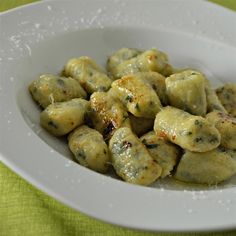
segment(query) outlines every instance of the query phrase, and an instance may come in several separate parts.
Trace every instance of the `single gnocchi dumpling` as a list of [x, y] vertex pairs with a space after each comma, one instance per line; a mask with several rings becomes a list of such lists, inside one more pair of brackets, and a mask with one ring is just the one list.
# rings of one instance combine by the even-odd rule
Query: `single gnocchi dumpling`
[[207, 152], [201, 153], [186, 151], [180, 160], [175, 173], [174, 177], [179, 180], [186, 182], [196, 183], [201, 184], [208, 184], [210, 185], [217, 184], [228, 179], [236, 173], [236, 161], [232, 155], [233, 153], [232, 151], [228, 151], [219, 147], [213, 150]]
[[236, 149], [236, 118], [234, 118], [228, 115], [218, 111], [213, 111], [215, 112], [208, 113], [206, 117], [209, 121], [209, 122], [213, 123], [220, 133], [221, 135], [221, 146], [231, 149]]
[[81, 86], [75, 79], [56, 76], [56, 75], [49, 74], [46, 74], [42, 75], [37, 79], [32, 82], [29, 86], [29, 90], [34, 100], [40, 105], [44, 108], [45, 108], [50, 104], [54, 102], [61, 102], [70, 100], [74, 98], [82, 98], [86, 99], [87, 95], [83, 88]]
[[236, 117], [236, 84], [230, 83], [226, 83], [225, 85], [221, 87], [216, 89], [216, 93], [219, 99], [224, 107], [231, 116]]
[[144, 80], [148, 83], [150, 84], [153, 89], [157, 94], [160, 100], [163, 105], [167, 105], [168, 104], [168, 100], [166, 92], [166, 84], [165, 77], [162, 75], [160, 73], [151, 71], [152, 72], [140, 72], [134, 75], [137, 76], [138, 76]]
[[205, 87], [205, 80], [204, 76], [200, 73], [192, 70], [187, 70], [180, 73], [172, 74], [170, 77], [166, 78], [166, 90], [168, 98], [170, 105], [186, 111], [194, 115], [205, 116], [207, 109], [207, 105]]
[[129, 114], [129, 118], [132, 130], [137, 136], [140, 136], [144, 134], [153, 129], [154, 121], [155, 120], [151, 118], [137, 117], [135, 116], [130, 113]]
[[117, 98], [114, 98], [111, 90], [108, 91], [110, 92], [96, 92], [92, 94], [90, 98], [91, 108], [91, 118], [94, 128], [100, 132], [106, 140], [110, 138], [116, 129], [117, 129], [124, 126], [130, 127], [130, 123], [128, 114], [125, 107], [124, 106]]
[[161, 175], [162, 169], [158, 163], [153, 159], [137, 136], [132, 133], [131, 128], [123, 127], [117, 130], [116, 130], [109, 143], [109, 147], [111, 154], [112, 164], [117, 174], [124, 180], [130, 183], [142, 185], [149, 185], [155, 181]]
[[83, 99], [79, 98], [76, 98], [69, 101], [63, 102], [54, 103], [48, 106], [40, 115], [40, 122], [41, 126], [47, 130], [47, 131], [56, 136], [62, 136], [70, 132], [75, 128], [80, 125], [84, 123], [84, 117], [89, 108], [89, 102]]
[[142, 51], [137, 49], [131, 48], [122, 48], [112, 54], [108, 59], [107, 62], [107, 70], [112, 77], [116, 74], [116, 68], [117, 66], [125, 61], [130, 60], [130, 59], [135, 57], [142, 53]]
[[155, 71], [160, 73], [164, 75], [164, 76], [169, 75], [172, 73], [172, 68], [169, 64], [167, 55], [164, 53], [156, 49], [152, 49], [143, 52], [132, 58], [128, 60], [126, 60], [117, 65], [117, 66], [113, 67], [113, 73], [112, 73], [114, 78], [118, 79], [126, 75], [138, 73], [136, 72], [142, 72]]
[[104, 173], [107, 171], [110, 160], [110, 158], [108, 148], [106, 144], [103, 139], [102, 135], [97, 131], [88, 127], [88, 126], [84, 125], [75, 129], [68, 137], [68, 141], [69, 147], [75, 158], [80, 164], [91, 169], [99, 172]]
[[151, 131], [140, 137], [140, 139], [147, 149], [153, 158], [162, 167], [162, 171], [161, 178], [163, 178], [171, 174], [171, 172], [176, 164], [179, 158], [180, 150], [177, 146], [161, 138], [158, 138], [154, 131]]
[[155, 118], [156, 113], [159, 112], [162, 106], [158, 96], [149, 83], [144, 80], [138, 75], [132, 74], [134, 75], [129, 75], [125, 76], [118, 80], [115, 80], [112, 84], [112, 89], [116, 95], [127, 108], [129, 112], [138, 117]]
[[206, 119], [200, 116], [195, 116], [188, 113], [182, 110], [169, 106], [167, 106], [160, 111], [156, 116], [154, 124], [154, 130], [157, 136], [165, 139], [176, 144], [185, 149], [195, 152], [204, 152], [209, 151], [215, 148], [220, 145], [221, 137], [219, 131], [215, 128], [214, 124], [211, 123]]
[[82, 56], [83, 57], [70, 59], [65, 66], [63, 73], [67, 76], [69, 76], [77, 80], [86, 91], [90, 94], [97, 91], [105, 91], [109, 90], [112, 81], [105, 73], [96, 63], [95, 61], [88, 57]]
[[218, 111], [222, 112], [226, 114], [228, 113], [222, 104], [218, 97], [209, 80], [205, 79], [205, 87], [207, 102], [207, 112]]

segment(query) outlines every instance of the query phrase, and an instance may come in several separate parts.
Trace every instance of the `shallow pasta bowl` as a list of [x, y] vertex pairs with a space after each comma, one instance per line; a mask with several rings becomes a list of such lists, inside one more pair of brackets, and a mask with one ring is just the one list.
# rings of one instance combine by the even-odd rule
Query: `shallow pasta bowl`
[[158, 231], [200, 231], [236, 228], [236, 185], [231, 185], [214, 189], [197, 191], [168, 188], [135, 186], [94, 172], [81, 166], [70, 160], [70, 154], [63, 140], [56, 139], [45, 132], [39, 125], [39, 110], [31, 98], [27, 90], [29, 83], [42, 73], [58, 73], [69, 58], [85, 55], [94, 58], [99, 64], [104, 65], [109, 54], [122, 47], [147, 48], [157, 47], [168, 54], [173, 65], [177, 67], [192, 67], [202, 70], [215, 85], [228, 81], [235, 82], [236, 66], [236, 30], [226, 26], [236, 21], [235, 13], [204, 1], [166, 1], [158, 0], [148, 1], [124, 0], [78, 1], [70, 1], [44, 1], [4, 13], [0, 15], [1, 32], [0, 39], [0, 157], [3, 162], [18, 174], [37, 187], [60, 201], [77, 210], [104, 221], [123, 226], [140, 229]]

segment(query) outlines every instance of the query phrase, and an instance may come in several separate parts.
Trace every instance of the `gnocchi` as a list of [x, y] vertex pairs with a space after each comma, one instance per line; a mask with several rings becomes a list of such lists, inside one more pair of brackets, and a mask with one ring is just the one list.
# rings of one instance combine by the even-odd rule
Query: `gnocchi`
[[221, 138], [219, 131], [206, 119], [200, 116], [195, 116], [188, 113], [182, 110], [172, 107], [168, 106], [164, 108], [156, 116], [154, 124], [154, 129], [158, 137], [161, 137], [174, 143], [185, 149], [196, 152], [204, 152], [209, 151], [219, 146]]
[[214, 110], [222, 112], [226, 114], [228, 113], [217, 96], [216, 92], [215, 91], [212, 87], [210, 83], [211, 82], [206, 79], [205, 80], [205, 87], [207, 103], [207, 112], [216, 111]]
[[151, 86], [158, 96], [163, 106], [168, 104], [168, 100], [166, 90], [166, 81], [164, 76], [159, 73], [155, 72], [140, 72], [135, 75], [140, 77], [149, 84], [151, 85]]
[[128, 182], [143, 185], [148, 185], [154, 182], [161, 175], [162, 169], [160, 165], [152, 158], [145, 147], [142, 143], [132, 132], [130, 128], [124, 127], [117, 130], [112, 137], [109, 143], [109, 148], [112, 155], [112, 164], [117, 174], [123, 179]]
[[91, 95], [90, 99], [91, 107], [91, 118], [93, 125], [95, 129], [102, 133], [105, 139], [109, 139], [111, 137], [115, 130], [123, 126], [125, 126], [130, 127], [130, 123], [128, 113], [123, 105], [119, 100], [114, 98], [111, 94], [111, 92], [96, 92]]
[[89, 102], [83, 99], [76, 98], [66, 102], [54, 103], [48, 106], [40, 115], [40, 125], [52, 134], [56, 136], [60, 136], [64, 135], [68, 133], [78, 126], [84, 123], [84, 119], [85, 115], [89, 108]]
[[231, 116], [236, 117], [236, 84], [228, 83], [225, 84], [225, 85], [216, 89], [216, 93], [219, 99], [224, 107]]
[[220, 147], [215, 149], [208, 152], [200, 153], [188, 151], [187, 150], [180, 160], [180, 163], [178, 164], [176, 172], [174, 176], [176, 179], [187, 182], [212, 185], [213, 184], [217, 184], [227, 179], [236, 174], [236, 160], [232, 156], [232, 152], [228, 151], [224, 149], [222, 150]]
[[116, 73], [117, 73], [116, 69], [118, 65], [126, 61], [136, 57], [140, 54], [142, 53], [142, 51], [137, 49], [131, 48], [121, 48], [109, 57], [107, 61], [107, 68], [108, 72], [111, 76], [111, 77], [115, 79], [116, 77]]
[[206, 115], [207, 107], [206, 95], [205, 90], [205, 80], [202, 74], [198, 72], [190, 70], [187, 70], [180, 73], [174, 74], [167, 78], [166, 79], [166, 91], [169, 103], [173, 106], [186, 111], [194, 115], [202, 116]]
[[76, 160], [82, 165], [99, 172], [104, 173], [107, 171], [110, 159], [109, 153], [107, 145], [104, 141], [102, 135], [97, 131], [88, 127], [88, 126], [84, 125], [75, 129], [68, 137], [68, 141], [69, 147], [72, 152], [73, 153]]
[[147, 149], [153, 158], [162, 168], [161, 178], [165, 178], [167, 176], [171, 174], [171, 172], [177, 163], [179, 158], [180, 152], [179, 148], [171, 143], [166, 141], [166, 140], [157, 137], [154, 131], [150, 131], [141, 137], [140, 139]]
[[175, 179], [187, 183], [214, 185], [230, 179], [236, 172], [236, 84], [226, 84], [215, 90], [204, 74], [191, 68], [181, 69], [172, 67], [166, 54], [156, 49], [143, 50], [125, 47], [116, 51], [108, 57], [105, 70], [99, 66], [92, 58], [84, 56], [68, 60], [62, 71], [61, 75], [46, 74], [31, 82], [28, 89], [33, 99], [42, 109], [40, 116], [40, 123], [43, 128], [56, 137], [66, 136], [69, 149], [75, 161], [82, 166], [101, 173], [111, 174], [126, 182], [145, 186]]
[[116, 95], [127, 108], [129, 112], [138, 117], [154, 118], [157, 112], [159, 112], [162, 106], [158, 96], [152, 88], [149, 83], [142, 79], [140, 75], [135, 74], [133, 75], [128, 75], [121, 78], [113, 82], [112, 85], [113, 90]]
[[213, 111], [213, 112], [207, 114], [207, 119], [214, 124], [216, 128], [217, 128], [221, 135], [221, 146], [231, 149], [236, 149], [236, 119], [225, 114], [221, 112], [217, 111]]
[[45, 108], [49, 105], [54, 102], [59, 102], [68, 101], [74, 98], [82, 98], [86, 99], [87, 98], [87, 94], [77, 81], [69, 77], [70, 78], [61, 77], [50, 74], [44, 74], [30, 84], [29, 89], [30, 92], [34, 100], [40, 105], [44, 108]]
[[111, 82], [111, 80], [99, 66], [91, 58], [83, 56], [84, 57], [70, 59], [67, 63], [65, 67], [63, 72], [65, 76], [69, 76], [77, 80], [86, 91], [90, 94], [97, 91], [106, 91], [110, 88]]
[[144, 51], [141, 53], [137, 53], [137, 56], [131, 56], [130, 59], [126, 60], [122, 60], [116, 64], [116, 66], [112, 68], [111, 73], [112, 71], [112, 76], [117, 79], [118, 79], [126, 75], [133, 74], [140, 72], [156, 71], [164, 75], [168, 75], [172, 73], [172, 68], [169, 64], [167, 55], [164, 53], [156, 49], [149, 49], [151, 50]]

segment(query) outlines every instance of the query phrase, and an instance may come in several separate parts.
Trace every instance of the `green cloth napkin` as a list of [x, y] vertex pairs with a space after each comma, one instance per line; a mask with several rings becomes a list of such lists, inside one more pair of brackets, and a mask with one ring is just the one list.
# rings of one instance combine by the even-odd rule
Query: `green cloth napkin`
[[[208, 236], [236, 236], [236, 230], [232, 231], [206, 233], [202, 234], [198, 233], [185, 234], [181, 233], [156, 233], [137, 231], [115, 226], [93, 219], [79, 212], [75, 211], [60, 203], [31, 185], [14, 173], [0, 162], [0, 236], [67, 236], [87, 235], [89, 236], [98, 235], [107, 236], [105, 235], [146, 236], [173, 236], [188, 235], [195, 236], [199, 235]], [[32, 2], [34, 0], [0, 0], [0, 11], [2, 11], [21, 5]], [[236, 10], [236, 0], [213, 0], [211, 1]]]

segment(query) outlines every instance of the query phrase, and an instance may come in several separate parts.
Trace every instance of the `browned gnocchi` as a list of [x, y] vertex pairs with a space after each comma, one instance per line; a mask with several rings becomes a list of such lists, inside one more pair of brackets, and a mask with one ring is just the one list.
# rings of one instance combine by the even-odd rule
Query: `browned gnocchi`
[[114, 98], [110, 91], [108, 92], [95, 92], [91, 95], [90, 99], [91, 107], [91, 118], [93, 125], [93, 127], [101, 133], [105, 139], [109, 139], [113, 134], [115, 130], [121, 127], [126, 127], [124, 126], [130, 127], [130, 122], [128, 114], [123, 104], [116, 98]]
[[156, 133], [156, 135], [176, 144], [185, 149], [195, 152], [204, 152], [209, 151], [219, 146], [221, 138], [219, 131], [215, 127], [215, 126], [206, 119], [200, 116], [195, 116], [188, 113], [182, 110], [169, 106], [164, 108], [157, 114], [154, 125], [154, 130]]
[[154, 118], [157, 112], [159, 112], [162, 106], [160, 100], [158, 96], [149, 83], [142, 79], [142, 76], [139, 74], [131, 74], [133, 75], [128, 75], [121, 78], [117, 80], [112, 83], [112, 88], [115, 94], [126, 107], [128, 111], [137, 117]]
[[131, 48], [121, 48], [109, 56], [106, 65], [106, 70], [102, 68], [91, 58], [84, 56], [70, 59], [65, 65], [61, 75], [44, 74], [30, 84], [28, 89], [33, 99], [44, 109], [40, 115], [40, 123], [43, 128], [54, 136], [67, 136], [67, 144], [76, 162], [85, 167], [98, 172], [110, 174], [129, 183], [141, 185], [150, 185], [174, 178], [182, 182], [211, 185], [220, 183], [229, 179], [236, 173], [236, 84], [227, 84], [215, 90], [204, 74], [199, 71], [188, 69], [176, 69], [170, 63], [166, 54], [156, 49], [147, 50]]
[[160, 165], [154, 160], [140, 140], [133, 133], [130, 128], [123, 127], [117, 130], [114, 134], [109, 143], [109, 148], [112, 155], [112, 163], [117, 174], [123, 179], [128, 182], [143, 185], [148, 185], [154, 182], [162, 173], [162, 169]]

